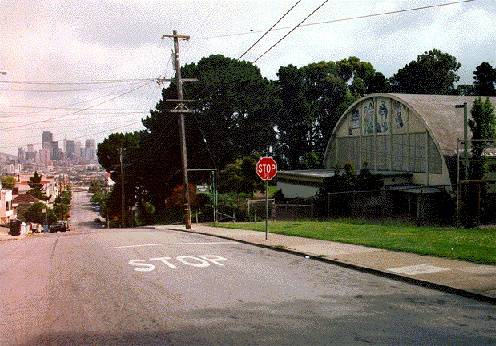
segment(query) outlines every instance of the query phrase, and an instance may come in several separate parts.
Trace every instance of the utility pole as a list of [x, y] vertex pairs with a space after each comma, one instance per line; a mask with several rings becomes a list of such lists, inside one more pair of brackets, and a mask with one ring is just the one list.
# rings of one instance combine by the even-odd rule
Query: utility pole
[[459, 105], [455, 105], [455, 108], [463, 108], [464, 110], [464, 170], [465, 174], [464, 179], [467, 180], [469, 179], [468, 174], [468, 168], [469, 164], [468, 155], [468, 111], [467, 102], [463, 102], [465, 103]]
[[189, 188], [187, 168], [187, 151], [184, 120], [184, 113], [191, 112], [184, 105], [183, 90], [180, 65], [179, 54], [179, 40], [189, 40], [190, 36], [177, 34], [177, 30], [173, 30], [173, 35], [163, 35], [162, 38], [173, 38], [174, 42], [174, 55], [176, 76], [177, 94], [177, 100], [170, 100], [177, 102], [178, 106], [172, 112], [179, 113], [179, 129], [182, 164], [183, 180], [183, 188], [185, 205], [184, 206], [184, 218], [186, 229], [191, 229], [191, 211], [189, 195]]
[[125, 200], [124, 179], [124, 175], [123, 154], [123, 148], [120, 148], [119, 151], [120, 164], [121, 180], [121, 228], [124, 228], [126, 224], [125, 219], [126, 215], [125, 208]]

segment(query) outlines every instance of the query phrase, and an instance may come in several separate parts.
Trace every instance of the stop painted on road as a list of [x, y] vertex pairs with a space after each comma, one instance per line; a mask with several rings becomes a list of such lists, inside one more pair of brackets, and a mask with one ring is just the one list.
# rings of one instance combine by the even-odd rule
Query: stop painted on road
[[228, 260], [222, 256], [212, 255], [206, 255], [196, 256], [186, 255], [184, 256], [177, 256], [174, 258], [165, 256], [163, 257], [157, 257], [149, 258], [148, 261], [137, 259], [131, 260], [127, 263], [135, 268], [133, 270], [140, 272], [151, 272], [156, 269], [157, 265], [164, 266], [171, 269], [176, 269], [180, 266], [189, 266], [197, 268], [204, 268], [212, 266], [224, 266], [224, 262]]

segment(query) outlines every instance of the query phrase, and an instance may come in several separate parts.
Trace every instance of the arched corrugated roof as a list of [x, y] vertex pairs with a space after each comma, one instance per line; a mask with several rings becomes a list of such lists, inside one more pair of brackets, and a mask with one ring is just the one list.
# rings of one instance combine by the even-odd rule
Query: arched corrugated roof
[[[464, 133], [464, 120], [463, 109], [458, 109], [454, 106], [460, 105], [466, 102], [468, 107], [468, 114], [470, 119], [470, 111], [476, 96], [431, 95], [409, 94], [375, 94], [367, 96], [393, 96], [415, 111], [418, 115], [425, 123], [439, 145], [442, 152], [448, 155], [456, 153], [457, 141], [458, 138], [463, 139]], [[496, 97], [489, 97], [491, 102], [496, 108]], [[469, 139], [471, 136], [471, 132], [469, 128]]]
[[[443, 155], [452, 155], [456, 154], [457, 138], [463, 139], [464, 135], [464, 118], [463, 109], [458, 109], [454, 106], [467, 102], [469, 119], [473, 103], [477, 96], [428, 95], [422, 94], [377, 93], [364, 96], [355, 102], [343, 113], [334, 130], [330, 140], [335, 136], [335, 131], [352, 108], [361, 102], [372, 97], [376, 97], [391, 98], [401, 102], [411, 110], [425, 123], [435, 142], [437, 142]], [[496, 97], [489, 97], [491, 102], [496, 108]], [[329, 146], [328, 146], [325, 157], [327, 157]], [[471, 132], [469, 128], [469, 139], [471, 136]]]

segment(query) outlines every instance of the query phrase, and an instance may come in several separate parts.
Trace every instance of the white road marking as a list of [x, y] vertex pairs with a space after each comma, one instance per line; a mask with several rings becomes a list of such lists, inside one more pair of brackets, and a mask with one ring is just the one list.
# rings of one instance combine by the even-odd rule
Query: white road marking
[[[177, 262], [184, 264], [182, 265], [190, 266], [198, 268], [205, 268], [211, 266], [212, 263], [214, 266], [224, 266], [224, 264], [219, 262], [227, 261], [227, 259], [221, 256], [213, 255], [209, 255], [193, 256], [189, 255], [187, 256], [178, 256], [174, 258]], [[134, 259], [129, 261], [128, 264], [135, 267], [134, 270], [141, 272], [151, 272], [155, 270], [156, 266], [150, 263], [146, 263], [145, 260]], [[171, 269], [179, 269], [175, 264], [171, 263], [172, 257], [154, 257], [156, 258], [151, 258], [147, 261], [158, 261], [162, 263]]]
[[424, 274], [434, 273], [452, 270], [449, 268], [444, 268], [426, 264], [418, 264], [420, 265], [404, 266], [406, 267], [389, 268], [385, 270], [395, 273], [411, 275]]
[[148, 260], [153, 261], [160, 261], [166, 265], [170, 268], [172, 269], [176, 269], [177, 267], [173, 264], [167, 261], [171, 259], [171, 257], [159, 257], [157, 258], [151, 258]]
[[139, 268], [134, 268], [135, 271], [146, 272], [150, 272], [154, 270], [155, 269], [155, 265], [147, 263], [138, 263], [141, 262], [146, 262], [143, 260], [131, 260], [127, 263], [129, 263], [129, 265], [137, 266]]
[[[189, 256], [177, 256], [176, 259], [177, 260], [182, 263], [186, 265], [189, 265], [195, 267], [202, 268], [210, 266], [209, 262], [203, 259], [197, 258], [199, 257]], [[196, 264], [195, 262], [191, 262], [191, 260], [196, 261]]]
[[159, 246], [164, 244], [138, 244], [136, 245], [130, 245], [114, 247], [114, 248], [118, 249], [125, 248], [133, 248], [137, 247], [154, 246]]

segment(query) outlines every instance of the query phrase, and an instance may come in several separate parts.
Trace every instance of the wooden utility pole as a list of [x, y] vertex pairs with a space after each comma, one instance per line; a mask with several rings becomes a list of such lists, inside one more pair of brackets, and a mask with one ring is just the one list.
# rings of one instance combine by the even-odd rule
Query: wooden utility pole
[[187, 168], [187, 151], [184, 120], [184, 113], [190, 112], [184, 105], [183, 91], [180, 65], [179, 54], [179, 40], [189, 40], [190, 36], [186, 35], [179, 35], [176, 30], [173, 30], [173, 35], [163, 35], [163, 38], [173, 38], [174, 42], [174, 55], [176, 76], [177, 94], [177, 100], [178, 106], [173, 111], [179, 113], [179, 129], [182, 164], [183, 180], [183, 188], [185, 205], [184, 206], [184, 220], [186, 229], [191, 229], [191, 211], [189, 195], [189, 188]]

